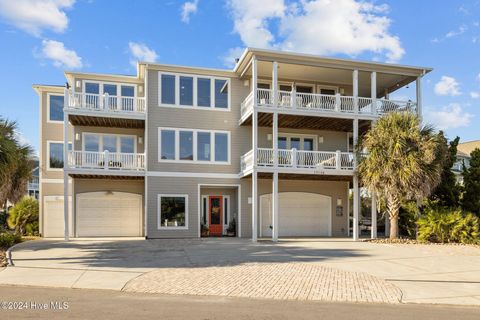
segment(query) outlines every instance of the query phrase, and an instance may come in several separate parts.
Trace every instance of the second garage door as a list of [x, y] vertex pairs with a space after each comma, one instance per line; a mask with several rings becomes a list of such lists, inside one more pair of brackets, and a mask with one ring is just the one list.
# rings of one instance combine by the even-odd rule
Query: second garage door
[[[279, 194], [279, 236], [331, 236], [331, 197], [319, 194], [299, 192], [283, 192]], [[272, 194], [267, 194], [260, 197], [261, 220], [261, 236], [270, 238], [271, 234], [272, 217], [271, 204]]]
[[94, 192], [78, 194], [76, 198], [76, 229], [78, 237], [105, 237], [128, 236], [136, 237], [141, 236], [142, 230], [142, 196], [137, 194], [118, 192]]

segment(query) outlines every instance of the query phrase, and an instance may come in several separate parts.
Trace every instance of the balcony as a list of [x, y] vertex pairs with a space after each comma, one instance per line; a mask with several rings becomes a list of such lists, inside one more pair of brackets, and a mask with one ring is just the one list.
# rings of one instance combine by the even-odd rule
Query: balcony
[[39, 190], [39, 178], [37, 177], [32, 177], [32, 178], [28, 183], [27, 189], [30, 190]]
[[[343, 175], [353, 175], [354, 169], [354, 154], [349, 152], [342, 152], [338, 151], [334, 152], [324, 151], [307, 151], [292, 149], [288, 150], [284, 149], [277, 149], [278, 159], [277, 163], [279, 171], [283, 171], [295, 173], [305, 173]], [[274, 168], [275, 158], [273, 148], [257, 148], [257, 160], [256, 167], [262, 170], [269, 171]], [[253, 150], [251, 150], [241, 157], [241, 171], [245, 174], [253, 169]]]
[[[306, 93], [298, 93], [294, 91], [277, 91], [277, 109], [284, 111], [303, 111], [317, 115], [334, 116], [351, 115], [380, 116], [394, 111], [405, 112], [417, 112], [416, 103], [410, 100], [404, 101], [381, 99], [374, 99], [365, 97], [343, 96], [339, 94], [333, 95]], [[267, 89], [258, 89], [255, 96], [258, 107], [274, 108], [273, 90]], [[255, 99], [252, 91], [241, 104], [241, 119], [245, 119], [252, 112]], [[358, 98], [358, 108], [357, 110], [355, 101]]]
[[143, 172], [145, 169], [145, 154], [133, 153], [115, 153], [106, 151], [102, 152], [76, 151], [69, 151], [68, 156], [68, 169], [76, 169], [101, 170], [111, 172], [123, 172], [127, 171], [132, 172]]
[[71, 90], [67, 90], [65, 94], [65, 107], [68, 111], [72, 111], [75, 113], [103, 116], [110, 116], [128, 118], [135, 118], [144, 119], [146, 111], [145, 97], [113, 96], [106, 94], [101, 95], [79, 92], [75, 92]]

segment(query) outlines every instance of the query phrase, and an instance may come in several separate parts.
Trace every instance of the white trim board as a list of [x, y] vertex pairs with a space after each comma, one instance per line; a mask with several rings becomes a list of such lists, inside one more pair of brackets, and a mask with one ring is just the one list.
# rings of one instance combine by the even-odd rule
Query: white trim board
[[146, 176], [153, 177], [176, 177], [199, 178], [207, 178], [228, 179], [239, 179], [239, 174], [217, 173], [212, 173], [190, 172], [168, 172], [152, 171], [148, 171], [147, 173], [146, 171]]

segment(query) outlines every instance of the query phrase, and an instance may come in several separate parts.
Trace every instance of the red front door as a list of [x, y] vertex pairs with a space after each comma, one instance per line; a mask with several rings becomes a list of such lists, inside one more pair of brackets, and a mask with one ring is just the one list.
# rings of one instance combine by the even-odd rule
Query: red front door
[[223, 233], [223, 224], [222, 219], [223, 211], [222, 202], [223, 196], [209, 196], [209, 234], [212, 236], [221, 236]]

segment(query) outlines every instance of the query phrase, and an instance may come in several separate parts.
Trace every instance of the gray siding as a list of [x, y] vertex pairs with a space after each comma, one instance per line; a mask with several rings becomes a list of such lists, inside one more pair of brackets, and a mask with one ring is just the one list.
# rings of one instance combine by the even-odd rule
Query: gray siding
[[[199, 172], [236, 173], [240, 172], [240, 157], [251, 148], [251, 143], [250, 139], [246, 139], [252, 127], [240, 127], [238, 123], [240, 116], [240, 105], [249, 92], [249, 88], [244, 86], [243, 81], [239, 80], [235, 77], [231, 77], [231, 107], [230, 111], [226, 111], [194, 109], [185, 109], [173, 107], [159, 107], [158, 96], [158, 76], [159, 72], [151, 70], [148, 74], [148, 115], [147, 119], [148, 151], [148, 171], [162, 171]], [[158, 163], [158, 127], [167, 127], [180, 128], [230, 131], [231, 137], [231, 165], [202, 164], [174, 163]]]

